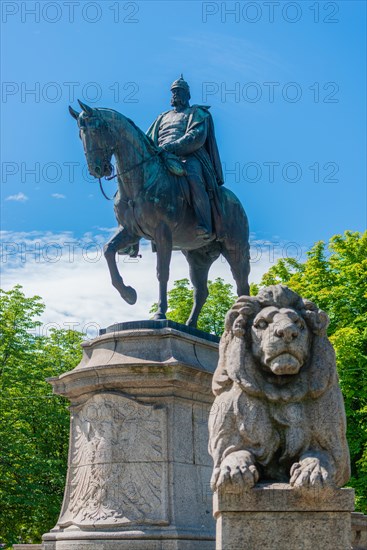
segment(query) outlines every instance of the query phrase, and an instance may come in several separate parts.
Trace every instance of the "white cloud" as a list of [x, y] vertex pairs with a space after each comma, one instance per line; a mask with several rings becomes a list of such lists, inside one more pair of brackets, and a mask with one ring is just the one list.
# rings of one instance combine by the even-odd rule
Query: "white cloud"
[[66, 199], [66, 196], [62, 194], [57, 193], [53, 193], [52, 195], [51, 193], [51, 197], [55, 198], [56, 199]]
[[[138, 301], [133, 307], [125, 303], [111, 284], [107, 265], [103, 255], [103, 245], [110, 236], [110, 229], [105, 228], [105, 232], [93, 235], [87, 234], [77, 239], [71, 232], [59, 233], [20, 233], [5, 231], [1, 232], [2, 243], [2, 272], [1, 287], [7, 290], [17, 284], [22, 284], [26, 296], [40, 295], [47, 306], [42, 321], [46, 325], [54, 323], [62, 328], [72, 327], [78, 330], [85, 330], [88, 325], [102, 328], [117, 322], [150, 319], [149, 309], [158, 297], [158, 282], [156, 278], [156, 255], [151, 252], [150, 243], [143, 241], [140, 251], [143, 257], [134, 259], [124, 256], [118, 256], [118, 266], [125, 283], [137, 289]], [[251, 267], [250, 282], [259, 282], [263, 273], [286, 251], [294, 256], [296, 251], [286, 248], [279, 243], [259, 241], [252, 238]], [[189, 277], [187, 262], [181, 252], [174, 252], [172, 256], [169, 289], [175, 280]], [[234, 283], [228, 264], [221, 256], [213, 265], [209, 274], [210, 279], [221, 277], [227, 282]]]
[[5, 200], [8, 201], [24, 202], [28, 200], [28, 197], [23, 193], [21, 192], [17, 193], [18, 194], [8, 196]]

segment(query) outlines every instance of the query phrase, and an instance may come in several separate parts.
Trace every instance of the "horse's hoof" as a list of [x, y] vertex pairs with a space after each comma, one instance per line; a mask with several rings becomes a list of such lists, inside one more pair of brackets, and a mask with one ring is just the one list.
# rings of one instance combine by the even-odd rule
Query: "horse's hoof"
[[135, 290], [135, 289], [130, 286], [126, 286], [128, 287], [124, 287], [124, 288], [120, 293], [122, 297], [128, 304], [132, 305], [136, 303], [137, 299], [137, 294]]
[[166, 319], [166, 315], [162, 313], [156, 313], [153, 318], [155, 320], [164, 320]]
[[193, 320], [189, 319], [188, 321], [187, 319], [186, 326], [193, 328], [197, 328], [197, 322]]

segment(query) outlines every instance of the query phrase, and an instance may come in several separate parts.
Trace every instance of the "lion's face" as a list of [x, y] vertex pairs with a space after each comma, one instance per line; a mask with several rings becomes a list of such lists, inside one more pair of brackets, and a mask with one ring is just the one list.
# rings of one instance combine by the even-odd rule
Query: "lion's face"
[[251, 329], [252, 341], [252, 351], [254, 356], [265, 370], [279, 376], [284, 375], [293, 375], [297, 374], [307, 359], [310, 345], [310, 332], [303, 318], [293, 308], [278, 308], [273, 306], [269, 306], [262, 309], [254, 318]]

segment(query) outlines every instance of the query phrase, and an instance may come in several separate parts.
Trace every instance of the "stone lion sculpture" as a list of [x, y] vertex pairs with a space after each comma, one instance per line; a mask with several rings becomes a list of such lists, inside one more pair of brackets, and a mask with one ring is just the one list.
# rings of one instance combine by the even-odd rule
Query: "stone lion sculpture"
[[255, 297], [241, 296], [227, 314], [224, 332], [220, 342], [219, 361], [213, 380], [213, 390], [216, 397], [209, 419], [209, 451], [215, 463], [211, 483], [213, 491], [224, 484], [239, 484], [247, 488], [254, 486], [259, 479], [288, 482], [295, 487], [320, 487], [327, 485], [340, 487], [348, 481], [350, 474], [349, 453], [345, 435], [346, 425], [343, 400], [338, 384], [334, 350], [326, 335], [329, 318], [317, 306], [283, 285], [266, 287]]

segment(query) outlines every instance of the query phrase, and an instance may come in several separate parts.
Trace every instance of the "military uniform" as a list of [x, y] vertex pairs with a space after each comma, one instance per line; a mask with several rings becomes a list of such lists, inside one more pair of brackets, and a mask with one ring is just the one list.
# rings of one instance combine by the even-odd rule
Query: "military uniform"
[[[207, 106], [189, 105], [181, 111], [171, 110], [160, 114], [148, 130], [147, 134], [151, 137], [154, 143], [168, 152], [177, 155], [184, 163], [189, 183], [191, 195], [191, 203], [195, 211], [198, 224], [198, 232], [212, 234], [212, 213], [215, 222], [218, 217], [219, 202], [218, 185], [223, 185], [223, 177], [219, 154], [215, 139], [213, 122]], [[171, 91], [176, 87], [181, 87], [189, 93], [189, 87], [182, 77], [172, 84]], [[212, 200], [209, 200], [209, 193]], [[218, 234], [218, 227], [215, 228]]]

